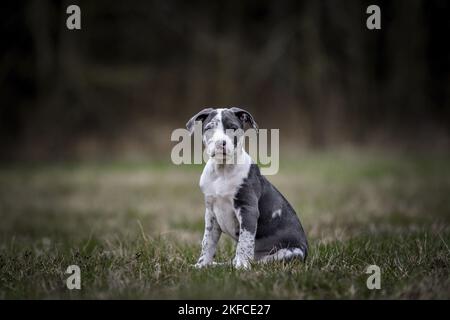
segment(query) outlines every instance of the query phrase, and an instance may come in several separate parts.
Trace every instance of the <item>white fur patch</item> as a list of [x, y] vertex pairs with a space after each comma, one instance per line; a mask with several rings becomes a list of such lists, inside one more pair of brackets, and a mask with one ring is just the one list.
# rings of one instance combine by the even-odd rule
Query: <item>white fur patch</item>
[[[233, 163], [233, 159], [231, 156], [234, 150], [233, 145], [233, 141], [227, 136], [223, 126], [222, 119], [222, 113], [224, 109], [217, 109], [217, 115], [210, 121], [216, 124], [214, 128], [210, 130], [204, 135], [203, 140], [206, 147], [207, 154], [211, 157], [215, 157], [217, 161], [219, 161], [222, 163]], [[226, 153], [226, 156], [223, 156], [222, 151], [217, 152], [216, 147], [216, 143], [222, 143], [224, 140], [226, 143], [225, 149]]]
[[218, 223], [222, 231], [230, 236], [237, 241], [237, 234], [239, 230], [239, 224], [235, 216], [234, 212], [235, 210], [233, 204], [233, 197], [222, 197], [218, 196], [213, 199], [213, 205], [212, 207]]
[[233, 266], [236, 268], [242, 268], [246, 269], [250, 268], [250, 262], [254, 260], [255, 240], [255, 235], [250, 232], [246, 230], [242, 230], [239, 237], [238, 245], [237, 245], [235, 258], [233, 260]]
[[276, 210], [272, 213], [272, 218], [281, 217], [281, 214], [282, 210], [280, 209]]
[[202, 242], [202, 247], [201, 254], [195, 266], [197, 268], [201, 268], [209, 265], [213, 263], [213, 259], [216, 249], [217, 244], [220, 237], [221, 231], [218, 225], [216, 218], [212, 215], [211, 210], [207, 207], [205, 217], [205, 230]]
[[237, 268], [250, 269], [250, 262], [254, 260], [255, 240], [255, 233], [252, 233], [242, 227], [242, 216], [240, 213], [240, 209], [237, 209], [236, 216], [239, 222], [240, 227], [240, 231], [235, 257], [233, 260], [233, 266]]
[[239, 230], [239, 223], [236, 216], [234, 206], [234, 197], [249, 172], [252, 161], [249, 155], [243, 150], [239, 156], [243, 158], [243, 164], [229, 165], [218, 165], [214, 159], [209, 159], [200, 178], [200, 186], [205, 196], [206, 202], [210, 204], [210, 207], [222, 231], [230, 235], [233, 239], [237, 240], [237, 234]]
[[276, 252], [273, 254], [262, 257], [258, 262], [262, 262], [263, 263], [267, 262], [284, 260], [296, 257], [301, 257], [303, 260], [304, 256], [304, 255], [303, 251], [299, 248], [284, 248], [286, 249], [281, 249]]

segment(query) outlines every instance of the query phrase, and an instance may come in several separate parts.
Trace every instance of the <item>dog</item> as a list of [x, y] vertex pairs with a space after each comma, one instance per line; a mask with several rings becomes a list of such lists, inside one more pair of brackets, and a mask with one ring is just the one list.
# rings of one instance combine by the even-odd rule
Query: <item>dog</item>
[[241, 108], [233, 107], [231, 108], [205, 108], [190, 119], [185, 125], [192, 135], [196, 122], [201, 122], [202, 134], [202, 139], [209, 157], [201, 176], [199, 185], [204, 195], [206, 209], [205, 214], [205, 226], [200, 256], [194, 267], [200, 268], [216, 264], [213, 260], [215, 255], [217, 244], [222, 233], [225, 233], [237, 242], [235, 256], [231, 263], [235, 268], [248, 269], [255, 262], [286, 261], [297, 259], [304, 261], [307, 257], [308, 245], [305, 233], [296, 212], [281, 193], [261, 174], [258, 166], [252, 160], [250, 156], [243, 147], [243, 136], [229, 134], [250, 126], [258, 131], [258, 126], [250, 113]]

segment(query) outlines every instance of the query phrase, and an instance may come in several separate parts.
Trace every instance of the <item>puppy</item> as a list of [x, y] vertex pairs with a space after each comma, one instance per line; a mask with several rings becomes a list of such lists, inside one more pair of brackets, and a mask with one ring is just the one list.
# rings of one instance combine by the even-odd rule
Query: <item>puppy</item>
[[234, 267], [248, 269], [253, 261], [260, 262], [266, 262], [278, 260], [306, 259], [308, 248], [307, 239], [301, 224], [293, 208], [278, 190], [261, 174], [259, 169], [243, 147], [243, 135], [232, 134], [237, 130], [243, 132], [245, 126], [250, 126], [257, 130], [257, 125], [250, 113], [242, 109], [234, 107], [217, 109], [207, 108], [192, 117], [185, 126], [193, 133], [195, 122], [202, 122], [203, 142], [209, 157], [200, 179], [200, 186], [205, 198], [205, 227], [200, 257], [195, 265], [198, 269], [213, 264], [217, 244], [222, 233], [226, 233], [237, 242], [235, 257], [232, 262]]

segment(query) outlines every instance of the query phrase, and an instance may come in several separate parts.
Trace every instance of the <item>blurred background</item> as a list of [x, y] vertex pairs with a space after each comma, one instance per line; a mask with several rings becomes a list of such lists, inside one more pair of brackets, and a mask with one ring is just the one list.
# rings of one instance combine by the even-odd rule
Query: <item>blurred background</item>
[[[307, 148], [320, 149], [339, 146], [372, 146], [397, 149], [448, 150], [450, 134], [450, 54], [448, 46], [450, 2], [445, 0], [383, 1], [188, 1], [80, 1], [38, 0], [2, 2], [0, 68], [0, 159], [4, 162], [23, 160], [31, 161], [97, 159], [168, 159], [172, 145], [170, 135], [173, 129], [183, 127], [190, 116], [205, 106], [240, 106], [248, 109], [263, 128], [280, 128], [280, 142], [290, 148]], [[366, 29], [366, 7], [374, 3], [381, 7], [382, 30]], [[81, 30], [73, 31], [66, 29], [66, 7], [77, 3], [81, 8]]]
[[[407, 298], [449, 298], [450, 278], [450, 71], [450, 0], [342, 1], [322, 0], [250, 1], [79, 1], [39, 0], [1, 2], [0, 91], [0, 298], [250, 298]], [[170, 160], [172, 130], [184, 127], [190, 117], [206, 106], [239, 106], [251, 112], [261, 128], [280, 128], [280, 171], [268, 179], [287, 197], [301, 219], [310, 244], [310, 258], [306, 265], [264, 269], [251, 274], [214, 270], [204, 276], [190, 267], [198, 258], [204, 225], [204, 200], [198, 186], [201, 166], [175, 166]], [[83, 290], [67, 291], [64, 272], [69, 264], [77, 264], [83, 269]], [[365, 268], [376, 263], [383, 271], [382, 290], [367, 290]], [[81, 7], [81, 30], [66, 29], [66, 8], [73, 3]], [[381, 30], [366, 29], [366, 8], [373, 3], [381, 7]], [[217, 261], [228, 261], [234, 255], [234, 243], [222, 236]]]

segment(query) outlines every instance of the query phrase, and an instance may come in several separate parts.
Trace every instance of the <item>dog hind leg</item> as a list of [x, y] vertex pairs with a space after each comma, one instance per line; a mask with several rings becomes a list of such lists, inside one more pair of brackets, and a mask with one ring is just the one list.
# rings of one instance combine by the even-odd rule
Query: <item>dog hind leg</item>
[[303, 261], [305, 257], [303, 250], [299, 248], [283, 248], [272, 254], [264, 256], [262, 258], [258, 260], [258, 262], [263, 263], [278, 261], [290, 261], [295, 259], [299, 259]]

